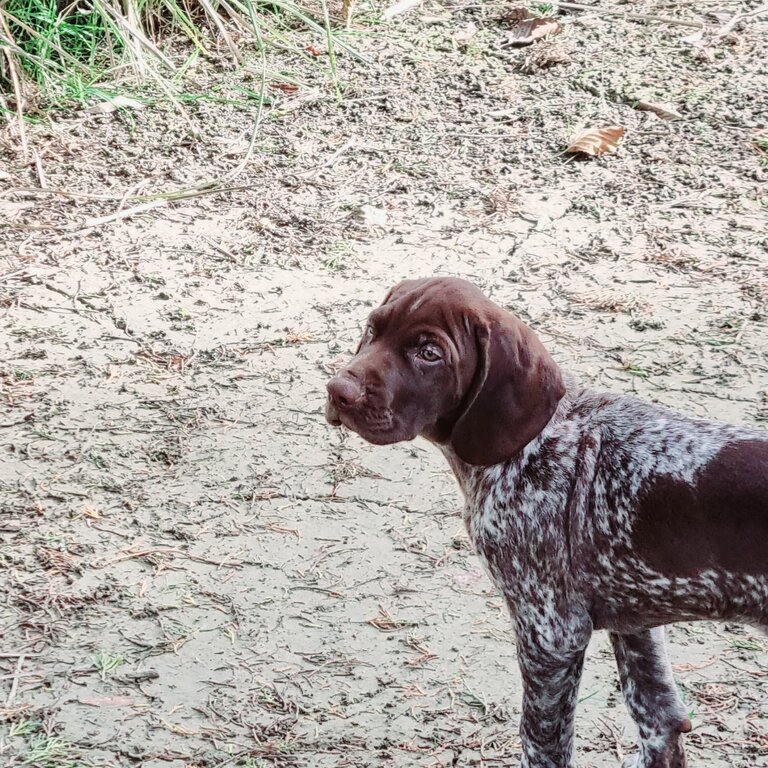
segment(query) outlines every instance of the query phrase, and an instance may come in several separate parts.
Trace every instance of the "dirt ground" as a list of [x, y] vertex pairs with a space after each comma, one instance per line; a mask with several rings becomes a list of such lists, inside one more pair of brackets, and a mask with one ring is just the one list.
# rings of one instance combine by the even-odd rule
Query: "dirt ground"
[[[274, 87], [248, 156], [255, 111], [240, 98], [243, 88], [258, 89], [259, 64], [236, 73], [200, 66], [194, 74], [213, 96], [186, 104], [199, 136], [167, 105], [124, 115], [70, 114], [29, 127], [42, 172], [19, 159], [17, 138], [6, 131], [0, 142], [0, 357], [2, 474], [0, 478], [0, 763], [10, 767], [488, 766], [517, 764], [520, 684], [508, 618], [471, 552], [458, 515], [459, 493], [446, 465], [425, 443], [376, 448], [324, 423], [324, 382], [352, 349], [364, 317], [397, 279], [438, 273], [468, 276], [533, 325], [559, 362], [595, 387], [636, 393], [691, 413], [753, 424], [768, 420], [768, 166], [756, 143], [768, 128], [768, 51], [765, 22], [749, 21], [721, 40], [712, 37], [726, 17], [760, 3], [636, 1], [625, 10], [706, 22], [703, 45], [689, 39], [696, 29], [582, 12], [561, 15], [563, 34], [524, 49], [508, 48], [500, 3], [428, 3], [387, 27], [369, 25], [363, 6], [347, 38], [367, 61], [338, 54], [344, 100], [301, 58], [275, 53], [268, 67], [292, 71], [302, 85], [293, 93]], [[687, 742], [692, 766], [768, 767], [768, 639], [739, 625], [677, 625], [670, 631], [672, 660], [695, 727]], [[606, 636], [596, 635], [589, 653], [578, 713], [578, 766], [617, 766], [633, 742]], [[628, 130], [616, 155], [575, 161], [560, 152], [578, 127], [616, 123]], [[227, 181], [245, 156], [249, 162], [224, 193], [203, 194], [124, 215], [141, 202], [125, 195], [168, 191], [210, 180]], [[683, 119], [671, 122], [632, 107], [638, 99], [672, 103]]]

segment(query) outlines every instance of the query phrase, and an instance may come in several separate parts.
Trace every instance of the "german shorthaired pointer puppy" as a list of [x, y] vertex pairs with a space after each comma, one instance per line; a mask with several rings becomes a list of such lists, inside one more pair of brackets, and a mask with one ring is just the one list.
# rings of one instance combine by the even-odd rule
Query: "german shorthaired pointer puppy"
[[373, 312], [353, 360], [328, 383], [327, 420], [351, 429], [373, 444], [388, 444], [423, 436], [442, 449], [466, 497], [464, 518], [475, 549], [509, 607], [514, 623], [524, 691], [521, 727], [524, 768], [567, 768], [572, 765], [573, 719], [585, 649], [594, 629], [609, 629], [627, 705], [639, 731], [639, 753], [624, 764], [636, 768], [685, 768], [681, 735], [692, 728], [673, 682], [662, 625], [679, 620], [716, 619], [768, 626], [768, 433], [684, 416], [633, 397], [592, 392], [563, 374], [529, 328], [485, 297], [477, 287], [455, 277], [402, 281]]

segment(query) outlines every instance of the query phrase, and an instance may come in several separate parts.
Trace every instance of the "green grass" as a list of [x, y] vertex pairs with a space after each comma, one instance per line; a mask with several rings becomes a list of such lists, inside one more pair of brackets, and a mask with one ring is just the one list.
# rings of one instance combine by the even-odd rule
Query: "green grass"
[[339, 272], [345, 271], [349, 266], [349, 262], [353, 254], [353, 250], [350, 244], [344, 241], [339, 241], [332, 246], [323, 262], [323, 266], [330, 271]]
[[[224, 59], [235, 68], [245, 64], [255, 54], [260, 57], [262, 79], [293, 81], [291, 77], [266, 71], [265, 54], [271, 49], [284, 51], [309, 63], [332, 83], [336, 96], [341, 99], [337, 55], [340, 50], [361, 59], [354, 49], [332, 29], [327, 0], [320, 0], [318, 19], [296, 0], [109, 0], [0, 0], [0, 116], [29, 115], [37, 108], [68, 107], [107, 100], [118, 94], [149, 87], [162, 99], [169, 100], [182, 111], [181, 100], [188, 102], [194, 97], [194, 81], [187, 77], [189, 69], [200, 56], [210, 60]], [[314, 46], [323, 50], [320, 56], [307, 51], [307, 34], [299, 39], [295, 32], [308, 31]], [[264, 88], [242, 96], [245, 101], [264, 98]]]
[[16, 89], [23, 88], [24, 81], [31, 81], [45, 92], [56, 91], [57, 97], [79, 93], [85, 98], [100, 75], [114, 65], [123, 53], [122, 36], [114, 34], [114, 28], [96, 9], [96, 5], [88, 7], [76, 6], [71, 13], [59, 12], [56, 0], [0, 0], [0, 44], [5, 55], [0, 70], [0, 77]]
[[536, 3], [531, 6], [530, 10], [533, 15], [541, 17], [551, 16], [556, 12], [556, 7], [549, 3]]

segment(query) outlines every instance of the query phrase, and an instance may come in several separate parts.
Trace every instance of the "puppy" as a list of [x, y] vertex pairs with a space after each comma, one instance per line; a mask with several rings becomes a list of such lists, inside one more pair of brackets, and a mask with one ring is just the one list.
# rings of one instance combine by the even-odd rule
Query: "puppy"
[[639, 752], [624, 764], [636, 768], [685, 768], [686, 762], [681, 735], [692, 728], [675, 687], [665, 649], [663, 625], [677, 620], [718, 619], [768, 626], [768, 433], [689, 417], [632, 397], [592, 392], [564, 375], [528, 326], [487, 299], [477, 287], [453, 277], [402, 281], [370, 315], [354, 358], [328, 385], [327, 421], [346, 426], [373, 444], [390, 444], [422, 436], [437, 446], [449, 461], [465, 497], [464, 519], [474, 548], [507, 603], [514, 623], [524, 690], [520, 729], [524, 768], [568, 768], [572, 764], [574, 712], [585, 650], [593, 630], [608, 629], [613, 643], [626, 704], [639, 730]]

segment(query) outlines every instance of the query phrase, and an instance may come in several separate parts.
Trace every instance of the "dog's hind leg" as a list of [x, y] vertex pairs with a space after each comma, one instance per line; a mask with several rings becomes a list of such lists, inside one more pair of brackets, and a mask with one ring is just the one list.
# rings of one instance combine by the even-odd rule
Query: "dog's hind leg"
[[634, 634], [610, 633], [627, 707], [639, 730], [639, 754], [632, 756], [625, 761], [625, 768], [686, 768], [686, 761], [681, 734], [690, 731], [691, 724], [674, 682], [670, 663], [667, 656], [664, 627], [658, 627]]

